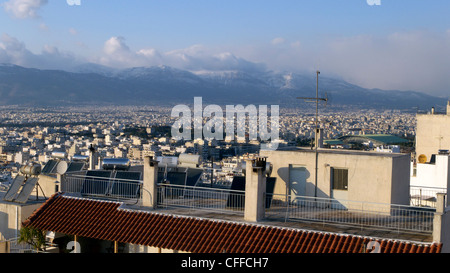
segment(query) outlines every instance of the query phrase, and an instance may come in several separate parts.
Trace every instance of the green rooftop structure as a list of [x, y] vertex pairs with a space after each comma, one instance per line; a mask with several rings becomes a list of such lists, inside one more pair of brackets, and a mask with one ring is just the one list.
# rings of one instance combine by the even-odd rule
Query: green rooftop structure
[[342, 140], [338, 139], [332, 139], [328, 140], [325, 140], [323, 141], [325, 145], [342, 145], [345, 143]]
[[397, 136], [386, 134], [369, 134], [365, 135], [351, 135], [343, 136], [339, 138], [337, 138], [345, 143], [359, 143], [372, 142], [375, 146], [384, 145], [396, 145], [405, 144], [409, 142], [409, 140]]

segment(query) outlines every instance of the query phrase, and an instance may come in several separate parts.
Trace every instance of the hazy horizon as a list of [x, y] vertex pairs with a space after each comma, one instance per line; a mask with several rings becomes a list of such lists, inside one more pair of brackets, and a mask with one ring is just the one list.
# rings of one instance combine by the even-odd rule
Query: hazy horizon
[[261, 71], [268, 70], [282, 70], [300, 73], [312, 73], [319, 69], [324, 76], [335, 77], [365, 88], [377, 88], [387, 90], [414, 90], [437, 96], [449, 96], [450, 46], [450, 20], [447, 15], [450, 5], [449, 1], [391, 1], [381, 0], [381, 5], [368, 5], [366, 0], [334, 1], [330, 0], [314, 1], [228, 1], [224, 2], [200, 0], [184, 1], [158, 1], [80, 0], [80, 5], [69, 5], [67, 1], [29, 0], [0, 1], [0, 63], [9, 63], [33, 68], [66, 70], [70, 67], [86, 63], [92, 63], [117, 68], [142, 66], [165, 65], [193, 71], [206, 70], [216, 71], [227, 70]]

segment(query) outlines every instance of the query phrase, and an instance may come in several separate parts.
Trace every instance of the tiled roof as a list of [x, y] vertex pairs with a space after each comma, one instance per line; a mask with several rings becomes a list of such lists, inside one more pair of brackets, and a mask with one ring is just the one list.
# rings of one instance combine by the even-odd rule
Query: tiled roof
[[55, 194], [24, 222], [24, 226], [31, 226], [41, 230], [50, 231], [90, 238], [142, 245], [195, 253], [353, 253], [362, 252], [370, 241], [377, 241], [382, 253], [440, 253], [442, 244], [430, 244], [388, 240], [340, 234], [327, 233], [269, 226], [254, 224], [233, 222], [172, 215], [145, 211], [121, 209], [122, 203], [70, 197], [59, 194]]

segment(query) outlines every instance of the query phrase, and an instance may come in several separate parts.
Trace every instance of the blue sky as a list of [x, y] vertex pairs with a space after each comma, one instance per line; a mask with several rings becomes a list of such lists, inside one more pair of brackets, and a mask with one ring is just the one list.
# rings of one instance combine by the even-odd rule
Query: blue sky
[[450, 71], [450, 0], [381, 0], [380, 6], [369, 6], [366, 0], [225, 0], [81, 0], [81, 5], [70, 6], [65, 0], [0, 0], [0, 62], [8, 62], [30, 67], [47, 68], [62, 68], [88, 62], [117, 67], [147, 66], [164, 64], [192, 70], [265, 69], [311, 72], [319, 68], [323, 75], [335, 76], [365, 87], [374, 88], [416, 90], [450, 97], [448, 71]]

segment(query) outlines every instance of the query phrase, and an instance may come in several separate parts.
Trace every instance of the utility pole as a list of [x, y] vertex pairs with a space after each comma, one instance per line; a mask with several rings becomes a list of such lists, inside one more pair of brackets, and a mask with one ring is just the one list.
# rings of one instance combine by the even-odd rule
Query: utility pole
[[297, 97], [297, 99], [302, 99], [306, 101], [312, 101], [316, 103], [315, 125], [315, 197], [317, 197], [318, 177], [318, 135], [319, 131], [318, 118], [318, 107], [319, 101], [323, 101], [327, 102], [329, 100], [326, 98], [319, 98], [318, 91], [318, 86], [319, 84], [318, 79], [320, 72], [321, 71], [316, 71], [316, 96], [315, 98], [309, 97]]

